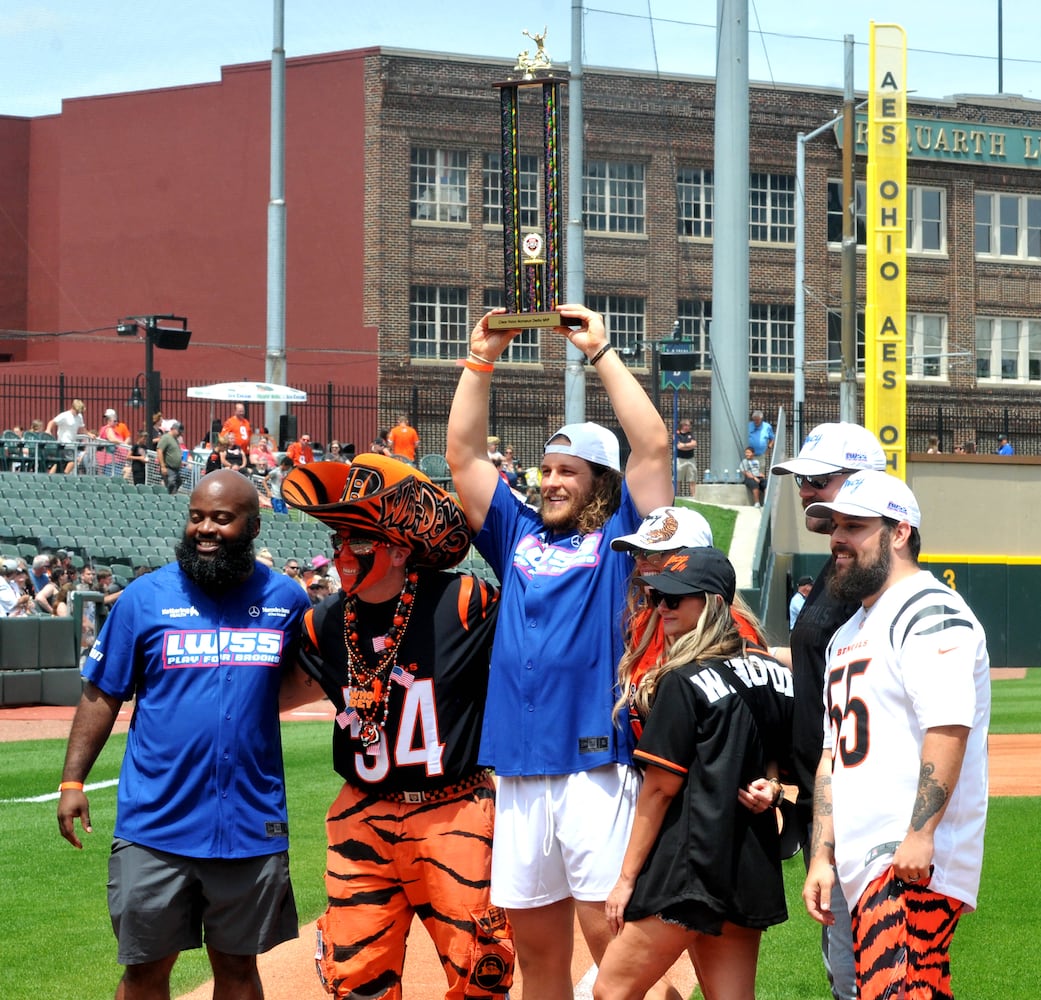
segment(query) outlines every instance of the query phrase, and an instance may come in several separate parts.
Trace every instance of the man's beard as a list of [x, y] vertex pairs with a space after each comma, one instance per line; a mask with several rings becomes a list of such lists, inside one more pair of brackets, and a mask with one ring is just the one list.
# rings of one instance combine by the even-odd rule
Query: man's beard
[[249, 576], [255, 567], [255, 560], [253, 539], [246, 532], [233, 540], [220, 540], [218, 551], [209, 559], [200, 557], [194, 544], [185, 533], [175, 549], [176, 558], [181, 569], [199, 586], [208, 590], [217, 590], [236, 585]]
[[828, 581], [828, 589], [832, 597], [844, 603], [860, 603], [866, 598], [878, 593], [885, 585], [891, 569], [891, 556], [888, 532], [882, 532], [879, 537], [880, 551], [875, 561], [868, 564], [861, 564], [859, 559], [850, 564], [848, 568], [832, 574]]

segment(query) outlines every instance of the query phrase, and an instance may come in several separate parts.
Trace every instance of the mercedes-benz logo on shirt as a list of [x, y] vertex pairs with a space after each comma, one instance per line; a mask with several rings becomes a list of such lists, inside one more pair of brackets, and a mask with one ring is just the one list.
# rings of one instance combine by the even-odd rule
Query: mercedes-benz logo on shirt
[[255, 618], [259, 617], [261, 613], [261, 610], [257, 605], [253, 605], [248, 608], [248, 613], [251, 617]]

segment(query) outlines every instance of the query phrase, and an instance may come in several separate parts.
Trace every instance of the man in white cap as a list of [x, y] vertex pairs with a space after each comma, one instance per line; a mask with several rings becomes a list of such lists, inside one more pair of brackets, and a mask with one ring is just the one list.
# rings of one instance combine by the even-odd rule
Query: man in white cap
[[569, 423], [548, 439], [541, 465], [541, 514], [514, 497], [487, 455], [490, 384], [495, 363], [519, 330], [489, 330], [487, 314], [475, 325], [449, 417], [446, 456], [476, 545], [502, 581], [501, 608], [495, 638], [479, 761], [494, 768], [499, 778], [492, 870], [491, 902], [508, 908], [526, 994], [546, 1000], [573, 996], [570, 968], [575, 915], [596, 962], [612, 937], [603, 906], [621, 868], [639, 785], [632, 766], [630, 733], [612, 723], [612, 709], [617, 696], [615, 669], [622, 652], [620, 620], [632, 564], [627, 554], [611, 549], [612, 539], [634, 532], [645, 514], [672, 501], [671, 438], [657, 410], [608, 341], [602, 317], [581, 305], [559, 306], [565, 325], [554, 329], [581, 351], [598, 375], [631, 447], [623, 477], [616, 435], [594, 423]]
[[987, 735], [990, 711], [989, 661], [984, 630], [962, 597], [919, 566], [921, 512], [915, 496], [900, 479], [872, 470], [851, 475], [832, 501], [811, 504], [807, 514], [832, 520], [831, 548], [835, 565], [829, 588], [836, 599], [857, 602], [858, 612], [836, 632], [828, 647], [824, 746], [817, 775], [811, 861], [802, 897], [810, 914], [823, 925], [830, 923], [836, 875], [851, 912], [859, 1000], [899, 996], [951, 997], [949, 949], [960, 914], [975, 908], [980, 878], [987, 807]]
[[[776, 656], [793, 668], [795, 699], [793, 718], [793, 758], [798, 791], [796, 806], [797, 821], [806, 832], [804, 843], [808, 843], [812, 817], [814, 779], [822, 747], [821, 711], [826, 647], [834, 631], [855, 612], [857, 604], [830, 596], [826, 585], [834, 569], [834, 559], [828, 561], [818, 574], [790, 634], [790, 649], [773, 649]], [[857, 470], [885, 468], [885, 455], [876, 437], [864, 427], [850, 423], [824, 423], [812, 428], [796, 458], [773, 465], [771, 475], [793, 475], [804, 511], [813, 503], [832, 500], [844, 482]], [[843, 908], [841, 894], [833, 904], [834, 921], [822, 930], [822, 955], [834, 1000], [855, 1000], [856, 990], [849, 915]], [[815, 533], [830, 533], [832, 525], [831, 519], [806, 516], [806, 528]]]

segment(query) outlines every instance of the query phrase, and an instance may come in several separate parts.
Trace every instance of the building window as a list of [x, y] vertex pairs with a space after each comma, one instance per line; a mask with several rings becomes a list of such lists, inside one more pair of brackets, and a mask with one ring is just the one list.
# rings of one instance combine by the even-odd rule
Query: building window
[[791, 175], [751, 173], [749, 183], [750, 212], [749, 217], [749, 239], [754, 242], [781, 243], [793, 243], [795, 238], [795, 177]]
[[644, 166], [638, 163], [588, 161], [585, 166], [583, 181], [583, 215], [585, 230], [595, 232], [642, 234], [645, 229], [645, 199]]
[[468, 159], [466, 151], [456, 151], [415, 147], [411, 150], [410, 173], [410, 218], [419, 221], [465, 223], [468, 218]]
[[976, 321], [976, 354], [977, 376], [979, 380], [996, 381], [1000, 380], [1030, 383], [1041, 381], [1041, 320], [978, 317]]
[[[947, 378], [947, 318], [941, 314], [908, 313], [906, 317], [905, 341], [906, 345], [906, 373], [909, 378]], [[828, 367], [830, 374], [840, 374], [842, 367], [841, 314], [840, 310], [827, 310], [827, 333]], [[856, 371], [862, 376], [865, 372], [865, 313], [859, 310], [856, 315]]]
[[[924, 253], [946, 253], [946, 189], [911, 185], [908, 189], [906, 206], [907, 242], [906, 248], [909, 252]], [[842, 236], [843, 206], [842, 185], [841, 180], [829, 180], [827, 188], [827, 239], [830, 244], [841, 244]], [[856, 241], [858, 246], [865, 246], [867, 238], [866, 207], [866, 183], [859, 180], [856, 184]]]
[[712, 170], [690, 168], [678, 170], [676, 185], [677, 203], [677, 232], [680, 237], [712, 238], [713, 192], [713, 174]]
[[942, 314], [907, 313], [906, 339], [907, 361], [906, 373], [908, 378], [917, 379], [945, 379], [947, 375], [947, 317]]
[[[506, 362], [523, 363], [538, 363], [540, 359], [540, 346], [539, 329], [524, 329], [514, 337], [499, 360]], [[505, 307], [505, 293], [503, 287], [485, 288], [483, 295], [483, 307], [485, 312], [495, 308]]]
[[[520, 212], [520, 227], [529, 230], [536, 229], [540, 226], [539, 201], [540, 162], [537, 156], [521, 154], [518, 158], [518, 177]], [[487, 224], [502, 225], [502, 189], [501, 152], [484, 154], [482, 172], [482, 200], [483, 222]]]
[[469, 327], [466, 288], [443, 286], [412, 286], [410, 290], [410, 359], [453, 360], [466, 357], [469, 345]]
[[608, 338], [628, 366], [643, 367], [649, 364], [644, 354], [645, 314], [645, 301], [642, 297], [603, 295], [587, 296], [587, 304], [590, 309], [603, 315]]
[[974, 199], [975, 219], [975, 253], [981, 256], [1004, 257], [1026, 260], [1041, 260], [1041, 197], [1023, 195], [977, 192]]
[[946, 253], [946, 189], [913, 185], [908, 189], [907, 208], [907, 251], [914, 252]]
[[[842, 368], [842, 325], [841, 310], [828, 309], [827, 314], [827, 338], [828, 370], [829, 374], [841, 374]], [[864, 374], [865, 368], [865, 313], [858, 310], [856, 314], [856, 370], [858, 374]]]
[[[692, 300], [680, 300], [677, 304], [678, 333], [680, 338], [690, 344], [689, 350], [697, 356], [697, 370], [709, 370], [711, 366], [710, 341], [711, 311], [711, 302]], [[662, 354], [660, 368], [668, 369], [667, 355]]]
[[749, 310], [749, 370], [754, 373], [791, 373], [794, 369], [794, 311], [792, 306], [786, 305], [752, 305]]

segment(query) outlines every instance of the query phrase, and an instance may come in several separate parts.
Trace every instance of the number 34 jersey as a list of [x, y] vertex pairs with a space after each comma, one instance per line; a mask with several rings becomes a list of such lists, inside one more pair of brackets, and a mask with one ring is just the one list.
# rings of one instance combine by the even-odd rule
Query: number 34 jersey
[[[344, 632], [344, 598], [340, 593], [324, 600], [305, 620], [305, 668], [315, 676], [338, 711], [333, 737], [333, 767], [351, 785], [380, 794], [441, 789], [471, 775], [477, 768], [477, 754], [486, 698], [491, 644], [498, 607], [498, 590], [472, 575], [420, 570], [413, 608], [385, 682], [390, 687], [386, 717], [376, 745], [364, 747], [348, 706], [351, 683]], [[357, 600], [359, 646], [369, 651], [390, 626], [397, 600], [372, 605]], [[318, 647], [320, 663], [307, 656], [308, 637]]]
[[833, 760], [832, 790], [838, 874], [849, 904], [854, 906], [869, 883], [891, 863], [894, 851], [907, 834], [915, 804], [923, 739], [929, 728], [961, 725], [971, 729], [960, 775], [934, 839], [934, 873], [929, 887], [975, 907], [979, 883], [987, 805], [987, 738], [990, 710], [989, 658], [984, 630], [961, 596], [921, 570], [886, 589], [870, 609], [860, 609], [835, 633], [828, 648], [824, 694], [824, 748]]

